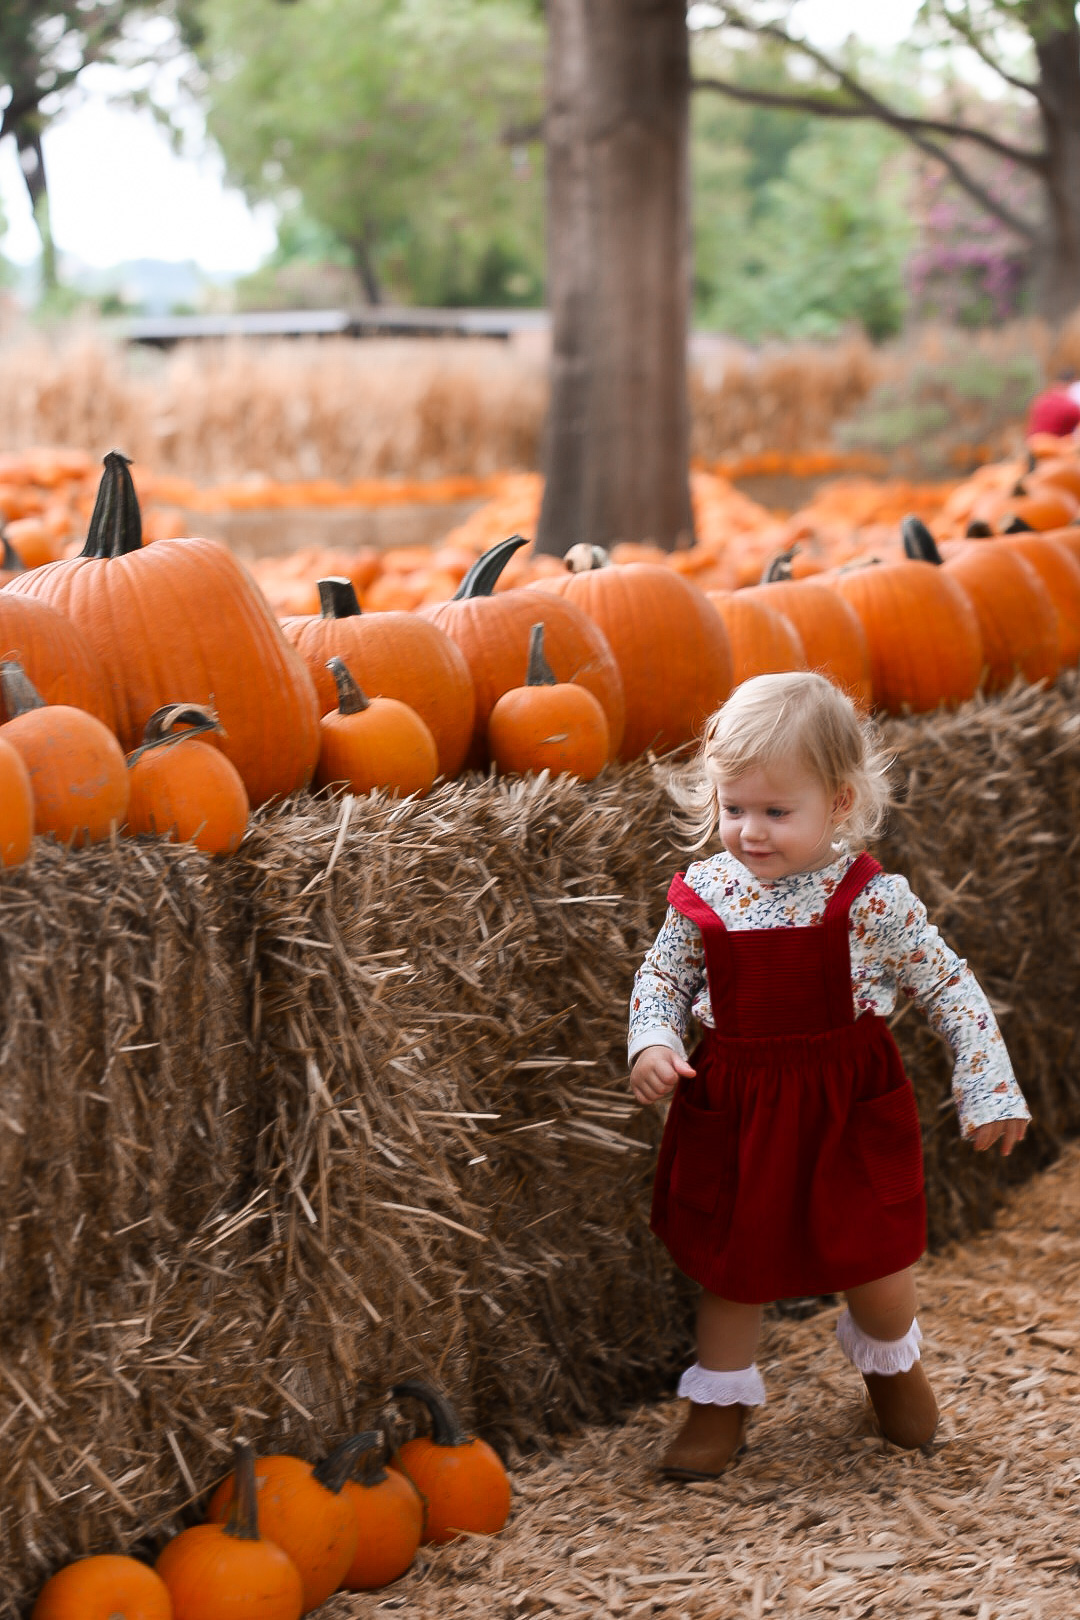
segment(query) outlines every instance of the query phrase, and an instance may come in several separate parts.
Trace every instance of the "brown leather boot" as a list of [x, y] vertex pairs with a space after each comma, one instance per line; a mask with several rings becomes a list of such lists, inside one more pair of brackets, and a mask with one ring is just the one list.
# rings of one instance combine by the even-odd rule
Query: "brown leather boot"
[[691, 1401], [685, 1421], [661, 1458], [657, 1468], [665, 1476], [678, 1479], [707, 1480], [720, 1475], [742, 1445], [747, 1407], [737, 1404], [728, 1405], [700, 1404]]
[[937, 1404], [922, 1364], [919, 1360], [908, 1371], [888, 1375], [863, 1373], [863, 1378], [883, 1435], [894, 1444], [909, 1449], [916, 1449], [929, 1443], [935, 1432], [938, 1420]]

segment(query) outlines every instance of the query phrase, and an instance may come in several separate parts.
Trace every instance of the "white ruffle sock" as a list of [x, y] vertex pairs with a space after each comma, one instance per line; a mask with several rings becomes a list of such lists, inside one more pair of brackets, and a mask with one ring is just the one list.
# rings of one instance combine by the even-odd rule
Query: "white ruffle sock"
[[849, 1361], [863, 1374], [888, 1376], [908, 1371], [920, 1358], [919, 1346], [922, 1336], [916, 1318], [904, 1337], [890, 1341], [875, 1339], [859, 1328], [849, 1311], [845, 1309], [836, 1323], [836, 1334], [841, 1350]]
[[697, 1405], [729, 1406], [733, 1405], [756, 1406], [764, 1404], [766, 1397], [764, 1385], [756, 1365], [733, 1371], [720, 1371], [707, 1369], [696, 1363], [682, 1374], [677, 1392], [679, 1397], [689, 1399]]

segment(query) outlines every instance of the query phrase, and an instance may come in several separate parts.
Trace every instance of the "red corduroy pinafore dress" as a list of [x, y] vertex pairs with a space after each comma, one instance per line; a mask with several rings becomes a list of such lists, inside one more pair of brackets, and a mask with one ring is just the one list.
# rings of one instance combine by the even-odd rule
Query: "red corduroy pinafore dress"
[[844, 1290], [900, 1270], [924, 1252], [926, 1223], [920, 1131], [914, 1096], [890, 1030], [879, 1015], [855, 1016], [848, 939], [850, 905], [881, 867], [868, 855], [857, 856], [827, 904], [821, 925], [731, 931], [679, 875], [672, 881], [668, 901], [701, 929], [714, 1023], [690, 1058], [697, 1076], [679, 1083], [669, 1111], [655, 1179], [651, 1224], [681, 1269], [711, 1292], [738, 1302], [755, 1303]]

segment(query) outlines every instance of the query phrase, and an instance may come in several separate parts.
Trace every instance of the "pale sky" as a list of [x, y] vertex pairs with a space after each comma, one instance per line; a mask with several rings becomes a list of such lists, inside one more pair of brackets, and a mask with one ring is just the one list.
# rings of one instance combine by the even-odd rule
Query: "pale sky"
[[[273, 212], [265, 207], [253, 213], [239, 193], [222, 186], [220, 158], [207, 148], [199, 159], [177, 157], [151, 116], [110, 107], [106, 94], [118, 81], [105, 69], [87, 71], [82, 104], [50, 126], [43, 141], [57, 249], [93, 266], [104, 267], [129, 259], [147, 258], [196, 263], [209, 272], [243, 272], [255, 268], [276, 245]], [[916, 0], [800, 0], [795, 13], [805, 33], [825, 47], [854, 33], [871, 44], [889, 45], [905, 37], [919, 4]], [[0, 250], [9, 259], [25, 265], [35, 259], [40, 249], [11, 137], [0, 143], [0, 205], [9, 225]]]

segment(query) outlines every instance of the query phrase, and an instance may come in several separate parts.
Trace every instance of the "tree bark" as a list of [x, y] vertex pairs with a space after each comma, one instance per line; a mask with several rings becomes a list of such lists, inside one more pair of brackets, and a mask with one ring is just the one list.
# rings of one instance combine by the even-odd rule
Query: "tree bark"
[[57, 264], [39, 119], [35, 113], [15, 123], [13, 127], [20, 167], [30, 199], [34, 218], [41, 243], [41, 286], [45, 293], [54, 292], [58, 285]]
[[1035, 247], [1034, 286], [1036, 309], [1054, 324], [1065, 319], [1080, 305], [1080, 29], [1074, 19], [1071, 25], [1034, 40], [1038, 67], [1039, 108], [1046, 146], [1044, 234]]
[[548, 113], [545, 121], [548, 173], [548, 280], [552, 327], [551, 399], [543, 452], [545, 490], [536, 549], [560, 555], [573, 544], [648, 539], [670, 550], [693, 539], [688, 474], [689, 414], [686, 353], [690, 283], [688, 143], [689, 53], [684, 0], [549, 0]]

